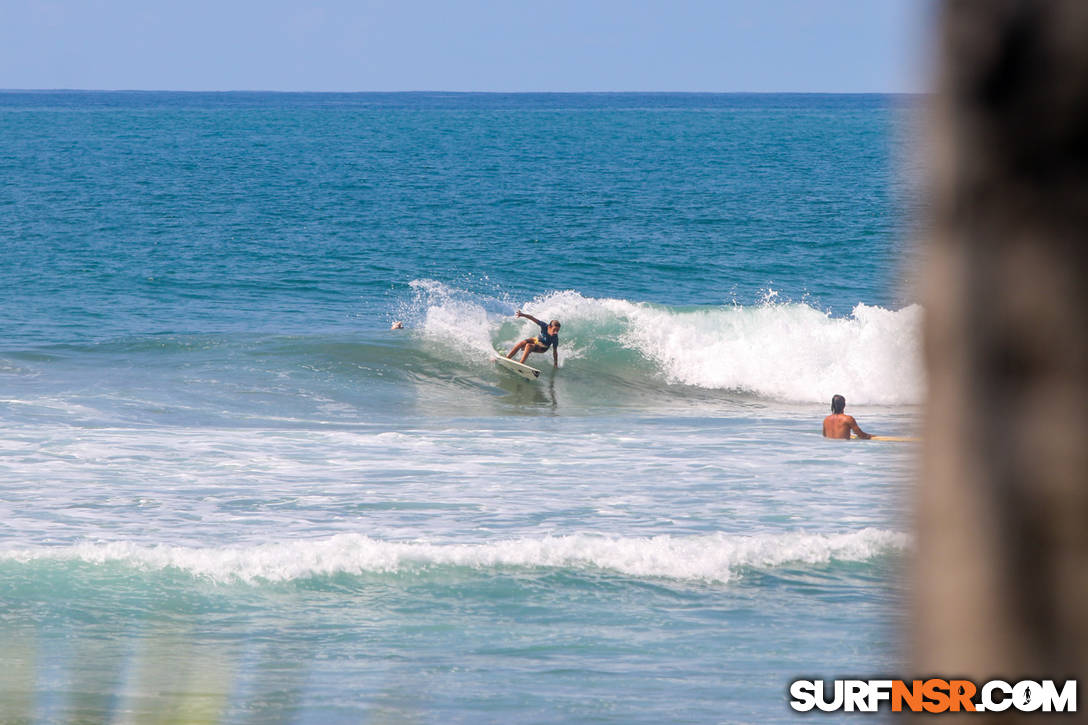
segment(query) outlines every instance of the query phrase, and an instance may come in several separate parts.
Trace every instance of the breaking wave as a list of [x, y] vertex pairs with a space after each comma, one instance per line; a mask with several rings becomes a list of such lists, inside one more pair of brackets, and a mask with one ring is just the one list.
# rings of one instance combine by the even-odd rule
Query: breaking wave
[[818, 565], [834, 561], [861, 562], [907, 549], [910, 539], [904, 533], [868, 528], [856, 532], [832, 534], [797, 533], [749, 535], [714, 534], [685, 537], [661, 536], [634, 538], [583, 534], [468, 544], [382, 541], [358, 534], [341, 534], [326, 539], [232, 547], [195, 547], [138, 544], [130, 542], [83, 543], [66, 546], [0, 550], [0, 561], [12, 563], [80, 562], [90, 564], [116, 564], [145, 571], [180, 570], [193, 576], [221, 582], [282, 582], [341, 574], [396, 573], [442, 567], [465, 567], [478, 570], [513, 567], [611, 571], [628, 576], [727, 583], [746, 569], [770, 569], [790, 565]]
[[544, 319], [558, 318], [563, 322], [561, 364], [604, 370], [615, 375], [650, 378], [666, 384], [742, 392], [777, 400], [796, 402], [827, 402], [835, 392], [846, 394], [851, 403], [895, 405], [921, 403], [925, 390], [921, 353], [922, 308], [916, 304], [896, 311], [858, 303], [848, 317], [836, 317], [805, 304], [777, 302], [772, 292], [757, 306], [674, 307], [616, 299], [588, 298], [574, 291], [555, 292], [523, 303], [459, 290], [428, 279], [412, 282], [416, 298], [402, 312], [423, 339], [438, 343], [463, 361], [486, 359], [495, 347], [504, 349], [536, 330], [535, 324], [511, 318], [517, 308]]

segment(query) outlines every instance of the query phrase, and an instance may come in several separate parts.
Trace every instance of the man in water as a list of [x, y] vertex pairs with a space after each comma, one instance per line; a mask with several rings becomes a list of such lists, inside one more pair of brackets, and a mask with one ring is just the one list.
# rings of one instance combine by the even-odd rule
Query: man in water
[[526, 318], [540, 326], [541, 334], [535, 337], [526, 338], [513, 347], [506, 357], [511, 359], [519, 350], [524, 349], [520, 361], [523, 365], [531, 352], [540, 353], [546, 352], [550, 347], [553, 352], [553, 365], [558, 368], [558, 346], [559, 342], [558, 333], [561, 326], [559, 320], [552, 320], [547, 324], [538, 319], [519, 310], [516, 314], [516, 318]]
[[842, 395], [837, 394], [832, 397], [831, 406], [832, 414], [824, 418], [823, 425], [823, 436], [828, 438], [843, 439], [850, 439], [852, 431], [860, 439], [872, 439], [871, 435], [862, 431], [853, 417], [844, 413], [846, 401]]

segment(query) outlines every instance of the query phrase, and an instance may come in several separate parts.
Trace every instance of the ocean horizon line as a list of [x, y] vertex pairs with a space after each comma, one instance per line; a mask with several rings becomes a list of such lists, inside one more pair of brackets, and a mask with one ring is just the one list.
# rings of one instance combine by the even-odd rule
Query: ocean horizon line
[[253, 89], [201, 89], [93, 88], [0, 88], [0, 93], [84, 94], [134, 94], [155, 93], [221, 95], [237, 94], [294, 95], [410, 95], [487, 96], [614, 96], [619, 95], [638, 96], [824, 96], [902, 96], [929, 96], [929, 91], [698, 91], [676, 90], [596, 90], [588, 91], [524, 90], [514, 91], [442, 90], [301, 90]]

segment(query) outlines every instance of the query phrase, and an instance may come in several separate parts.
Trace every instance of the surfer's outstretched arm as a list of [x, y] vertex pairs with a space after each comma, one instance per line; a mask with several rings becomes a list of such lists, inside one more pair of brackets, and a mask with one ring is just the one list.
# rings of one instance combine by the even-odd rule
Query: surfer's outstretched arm
[[553, 363], [554, 367], [558, 368], [558, 343], [552, 347], [553, 355]]
[[530, 320], [538, 324], [538, 325], [543, 324], [541, 321], [531, 315], [518, 310], [515, 316], [518, 318], [525, 318]]

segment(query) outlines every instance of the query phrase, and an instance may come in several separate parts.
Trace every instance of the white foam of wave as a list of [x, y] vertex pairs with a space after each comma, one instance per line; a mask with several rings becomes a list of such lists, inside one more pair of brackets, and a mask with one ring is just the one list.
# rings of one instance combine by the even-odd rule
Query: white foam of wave
[[848, 318], [836, 318], [803, 304], [766, 304], [755, 307], [730, 307], [682, 313], [636, 305], [626, 313], [632, 323], [624, 339], [658, 364], [671, 382], [709, 388], [742, 390], [781, 400], [827, 403], [835, 393], [844, 394], [851, 403], [876, 404], [910, 404], [922, 402], [925, 388], [921, 351], [922, 308], [915, 305], [896, 311], [858, 304]]
[[340, 534], [327, 539], [237, 547], [198, 548], [164, 545], [149, 546], [129, 542], [83, 543], [62, 547], [0, 550], [0, 560], [25, 563], [41, 561], [74, 561], [95, 564], [115, 563], [144, 570], [177, 569], [219, 582], [286, 581], [339, 574], [392, 573], [443, 565], [481, 569], [508, 567], [602, 569], [631, 576], [719, 582], [730, 581], [744, 568], [766, 569], [792, 564], [810, 565], [838, 561], [864, 561], [907, 548], [910, 539], [903, 533], [867, 528], [856, 532], [833, 534], [788, 533], [745, 536], [718, 533], [705, 536], [630, 538], [583, 534], [556, 537], [522, 538], [492, 543], [466, 544], [382, 541], [356, 534]]
[[767, 294], [764, 304], [748, 307], [735, 305], [712, 308], [682, 309], [611, 299], [588, 299], [567, 290], [534, 301], [533, 305], [563, 319], [567, 330], [606, 328], [621, 321], [620, 343], [654, 362], [668, 382], [712, 389], [738, 390], [786, 401], [827, 403], [834, 393], [845, 394], [851, 403], [895, 405], [921, 403], [925, 389], [921, 350], [922, 308], [916, 304], [897, 311], [858, 303], [849, 317], [837, 318], [804, 304], [774, 302], [774, 294]]
[[[605, 338], [652, 361], [666, 382], [713, 389], [736, 390], [785, 401], [827, 403], [833, 394], [844, 394], [851, 404], [918, 404], [924, 398], [925, 384], [921, 354], [922, 308], [916, 304], [897, 311], [858, 303], [849, 317], [835, 317], [804, 304], [775, 302], [776, 295], [769, 291], [761, 305], [745, 307], [737, 305], [688, 309], [602, 298], [587, 298], [574, 291], [559, 291], [525, 302], [521, 309], [542, 318], [558, 318], [564, 323], [562, 361], [585, 357], [592, 344]], [[505, 345], [533, 331], [522, 323], [511, 323], [510, 301], [478, 297], [431, 280], [414, 281], [423, 334], [443, 341], [445, 346], [462, 346], [464, 357], [477, 358], [497, 345]]]
[[[520, 308], [541, 318], [560, 318], [564, 323], [563, 360], [579, 359], [594, 340], [607, 338], [653, 362], [667, 382], [714, 389], [739, 390], [780, 400], [826, 403], [834, 393], [845, 394], [851, 403], [896, 405], [921, 403], [926, 388], [920, 355], [922, 310], [917, 304], [897, 311], [858, 303], [849, 317], [835, 317], [804, 304], [778, 303], [769, 291], [764, 303], [750, 308], [737, 305], [696, 309], [680, 309], [623, 300], [587, 298], [574, 291], [560, 291], [525, 302]], [[479, 359], [535, 330], [531, 325], [510, 320], [515, 302], [465, 292], [432, 280], [414, 280], [416, 324], [423, 337], [441, 341], [443, 349], [467, 359]]]
[[494, 349], [489, 331], [495, 326], [495, 314], [488, 311], [497, 301], [474, 295], [433, 280], [414, 280], [409, 285], [414, 291], [415, 299], [403, 316], [409, 318], [411, 327], [417, 330], [424, 338], [440, 343], [439, 350], [457, 353], [463, 358], [473, 360], [486, 359]]

